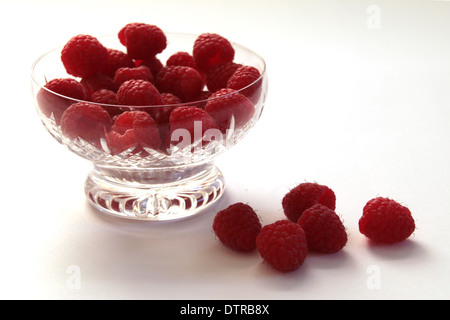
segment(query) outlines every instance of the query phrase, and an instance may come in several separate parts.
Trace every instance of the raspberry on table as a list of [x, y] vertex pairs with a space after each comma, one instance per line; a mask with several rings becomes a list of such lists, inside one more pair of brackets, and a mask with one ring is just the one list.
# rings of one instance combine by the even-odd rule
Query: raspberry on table
[[143, 111], [125, 111], [116, 118], [114, 124], [111, 128], [106, 137], [107, 142], [112, 155], [118, 154], [128, 149], [133, 146], [137, 146], [133, 151], [134, 153], [142, 151], [144, 147], [155, 149], [159, 148], [161, 144], [161, 140], [157, 125], [151, 116], [147, 113]]
[[220, 130], [224, 133], [232, 127], [232, 122], [234, 119], [234, 128], [240, 128], [250, 121], [255, 112], [254, 105], [247, 97], [232, 89], [223, 88], [213, 94], [209, 97], [204, 109], [216, 120]]
[[305, 232], [309, 250], [322, 253], [334, 253], [339, 251], [347, 244], [347, 234], [344, 226], [341, 220], [334, 210], [331, 209], [326, 206], [319, 204], [317, 204], [305, 210], [299, 219], [297, 223], [302, 227]]
[[[202, 139], [204, 136], [206, 131], [210, 129], [216, 129], [218, 128], [215, 120], [204, 110], [195, 106], [182, 106], [174, 109], [170, 114], [170, 135], [168, 138], [173, 145], [180, 145], [183, 147], [192, 144], [198, 140]], [[209, 142], [207, 141], [203, 141], [203, 146]], [[184, 135], [188, 132], [188, 136]], [[201, 132], [199, 130], [201, 126]]]
[[193, 52], [193, 57], [198, 69], [205, 73], [209, 71], [210, 69], [222, 64], [233, 61], [235, 53], [234, 49], [231, 44], [227, 39], [220, 35], [213, 33], [203, 33], [197, 37], [194, 43]]
[[72, 140], [78, 137], [97, 147], [100, 147], [100, 139], [104, 137], [106, 132], [110, 129], [112, 123], [111, 118], [107, 111], [98, 105], [86, 102], [80, 102], [73, 104], [64, 111], [61, 120], [61, 130], [64, 136]]
[[203, 90], [204, 84], [202, 77], [196, 69], [185, 66], [165, 66], [158, 74], [155, 81], [156, 86], [161, 93], [171, 93], [180, 98], [184, 102], [189, 102], [195, 99], [200, 93]]
[[163, 31], [158, 26], [142, 23], [132, 23], [127, 25], [119, 31], [119, 40], [124, 42], [127, 49], [127, 54], [133, 59], [148, 59], [153, 57], [162, 52], [167, 47], [167, 40]]
[[251, 206], [240, 202], [231, 205], [228, 207], [218, 212], [215, 217], [213, 223], [213, 229], [215, 234], [222, 243], [233, 250], [240, 251], [251, 251], [256, 249], [256, 238], [262, 227], [258, 216]]
[[403, 241], [410, 237], [415, 230], [415, 222], [409, 209], [396, 201], [388, 198], [380, 197], [376, 197], [367, 202], [363, 209], [363, 214], [359, 221], [359, 229], [361, 233], [370, 239], [376, 242], [390, 244]]
[[117, 100], [120, 105], [136, 106], [140, 106], [161, 105], [161, 97], [159, 92], [156, 88], [151, 82], [139, 79], [132, 79], [124, 82], [120, 87], [117, 92]]
[[61, 59], [68, 74], [77, 77], [85, 77], [91, 75], [100, 73], [105, 69], [108, 56], [108, 49], [102, 45], [98, 39], [90, 35], [85, 35], [81, 34], [73, 37], [66, 43], [61, 52]]
[[44, 88], [40, 89], [37, 95], [37, 99], [40, 110], [42, 111], [44, 115], [50, 118], [52, 114], [56, 123], [59, 125], [62, 114], [69, 106], [75, 102], [69, 98], [80, 100], [84, 100], [85, 98], [83, 87], [77, 80], [70, 78], [58, 78], [49, 81], [44, 86]]
[[336, 208], [336, 198], [333, 190], [326, 186], [316, 183], [306, 182], [298, 185], [292, 189], [283, 197], [282, 202], [283, 210], [286, 216], [290, 221], [297, 222], [305, 210], [316, 204], [321, 204], [326, 206], [333, 210]]
[[227, 62], [229, 63], [222, 64], [209, 70], [206, 75], [206, 84], [209, 91], [213, 93], [219, 90], [227, 87], [227, 83], [230, 78], [241, 65], [233, 62]]
[[264, 226], [256, 239], [256, 243], [257, 249], [263, 259], [266, 262], [275, 269], [282, 272], [289, 272], [298, 269], [303, 263], [307, 256], [308, 248], [306, 236], [305, 232], [299, 224], [286, 220], [280, 220], [271, 224]]
[[136, 67], [124, 67], [120, 68], [115, 72], [114, 77], [114, 84], [116, 89], [119, 89], [122, 84], [126, 81], [131, 80], [139, 80], [137, 79], [148, 81], [153, 83], [154, 79], [152, 74], [149, 68], [143, 65]]

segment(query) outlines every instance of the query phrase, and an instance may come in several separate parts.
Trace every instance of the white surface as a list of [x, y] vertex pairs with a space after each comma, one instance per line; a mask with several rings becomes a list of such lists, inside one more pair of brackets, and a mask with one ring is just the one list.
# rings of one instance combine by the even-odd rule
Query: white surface
[[[0, 226], [0, 298], [91, 299], [450, 299], [450, 254], [449, 249], [450, 121], [450, 1], [347, 0], [271, 1], [50, 1], [2, 0], [0, 14], [2, 41], [1, 75], [2, 121], [2, 218]], [[166, 31], [215, 32], [248, 46], [266, 58], [269, 75], [269, 97], [261, 120], [243, 141], [216, 160], [227, 180], [227, 192], [218, 204], [202, 215], [176, 223], [154, 224], [126, 221], [104, 217], [89, 207], [83, 192], [83, 184], [91, 165], [55, 142], [40, 124], [35, 112], [30, 93], [30, 67], [35, 58], [79, 33], [98, 35], [113, 33], [127, 23], [136, 21], [156, 24]], [[214, 213], [231, 203], [242, 201], [254, 206], [265, 225], [283, 218], [281, 199], [288, 190], [303, 181], [316, 181], [332, 188], [337, 196], [337, 211], [343, 218], [349, 234], [349, 242], [343, 251], [332, 256], [311, 254], [297, 271], [282, 275], [263, 263], [258, 253], [240, 254], [227, 249], [217, 241], [211, 229]], [[357, 224], [365, 202], [378, 195], [393, 198], [407, 205], [416, 219], [417, 231], [412, 239], [395, 246], [373, 246], [359, 233]]]

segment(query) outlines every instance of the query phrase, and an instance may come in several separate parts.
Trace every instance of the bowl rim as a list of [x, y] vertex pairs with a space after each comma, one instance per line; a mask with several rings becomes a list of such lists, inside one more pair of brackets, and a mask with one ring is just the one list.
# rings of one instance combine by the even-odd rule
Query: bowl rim
[[[248, 85], [234, 92], [218, 97], [192, 101], [193, 102], [185, 102], [174, 104], [152, 105], [122, 105], [101, 103], [78, 99], [63, 95], [46, 88], [45, 85], [36, 79], [35, 69], [39, 62], [52, 53], [55, 53], [58, 49], [60, 52], [65, 45], [61, 45], [47, 51], [39, 56], [31, 65], [31, 78], [33, 83], [39, 87], [39, 89], [44, 90], [52, 94], [62, 98], [74, 101], [75, 103], [82, 102], [100, 106], [104, 106], [110, 108], [138, 108], [142, 109], [151, 108], [172, 107], [176, 106], [177, 107], [201, 105], [209, 101], [234, 95], [246, 90], [265, 78], [267, 73], [267, 67], [265, 59], [259, 54], [245, 46], [236, 42], [230, 41], [233, 47], [237, 47], [251, 53], [253, 55], [262, 62], [262, 70], [260, 70], [260, 77]], [[163, 32], [167, 36], [180, 36], [193, 37], [197, 38], [200, 34], [183, 33], [175, 32]], [[100, 41], [105, 38], [117, 37], [117, 34], [107, 34], [96, 37]], [[78, 81], [79, 77], [75, 77], [67, 73], [67, 78], [72, 78]], [[47, 82], [51, 80], [45, 79]]]

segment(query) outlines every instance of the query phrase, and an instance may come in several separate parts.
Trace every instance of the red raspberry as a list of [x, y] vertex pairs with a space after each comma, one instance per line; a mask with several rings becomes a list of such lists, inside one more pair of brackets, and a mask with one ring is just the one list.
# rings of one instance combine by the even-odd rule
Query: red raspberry
[[[171, 113], [169, 118], [170, 124], [170, 135], [168, 138], [174, 144], [180, 145], [181, 148], [203, 138], [206, 131], [210, 129], [217, 129], [217, 125], [214, 119], [206, 112], [202, 109], [194, 106], [185, 106], [174, 109]], [[186, 129], [190, 136], [185, 136]], [[203, 144], [208, 143], [205, 140]]]
[[161, 105], [161, 97], [158, 91], [152, 83], [144, 80], [136, 79], [138, 80], [128, 80], [122, 84], [117, 92], [117, 100], [120, 105], [138, 106]]
[[298, 185], [287, 193], [282, 200], [282, 204], [285, 215], [290, 221], [297, 222], [305, 210], [316, 204], [321, 204], [326, 206], [333, 210], [335, 210], [336, 197], [333, 191], [326, 186], [315, 183], [306, 182]]
[[180, 51], [173, 54], [167, 59], [166, 64], [168, 66], [187, 66], [196, 69], [196, 65], [194, 59], [191, 54], [187, 53], [189, 52]]
[[241, 203], [235, 203], [217, 213], [214, 219], [213, 226], [214, 233], [222, 243], [233, 250], [240, 251], [251, 251], [256, 249], [256, 238], [262, 227], [259, 218], [253, 209], [249, 205]]
[[111, 118], [123, 112], [122, 107], [121, 109], [118, 105], [117, 107], [117, 101], [116, 94], [114, 91], [106, 89], [100, 89], [92, 94], [91, 99], [91, 101], [97, 103], [102, 104], [102, 108], [103, 108], [110, 114]]
[[[241, 93], [248, 97], [254, 102], [256, 102], [260, 95], [261, 89], [261, 75], [258, 69], [254, 67], [250, 66], [242, 66], [236, 70], [236, 71], [229, 79], [227, 83], [227, 87], [235, 90], [239, 90], [243, 89]], [[259, 80], [260, 82], [254, 83]]]
[[116, 71], [120, 68], [125, 67], [130, 67], [128, 68], [134, 67], [134, 61], [124, 52], [116, 49], [112, 49], [108, 48], [108, 56], [106, 64], [105, 69], [103, 73], [113, 78]]
[[51, 80], [45, 84], [43, 89], [40, 89], [37, 95], [37, 99], [39, 107], [43, 114], [50, 118], [53, 113], [56, 124], [59, 124], [63, 112], [75, 101], [64, 97], [67, 97], [79, 100], [85, 100], [85, 94], [82, 85], [76, 80], [71, 78], [60, 78]]
[[223, 64], [213, 68], [206, 74], [206, 84], [209, 91], [213, 93], [223, 88], [226, 88], [229, 79], [241, 65], [233, 62], [230, 62]]
[[97, 38], [89, 35], [77, 35], [70, 39], [63, 48], [61, 54], [61, 59], [68, 74], [78, 77], [85, 77], [94, 74], [100, 73], [105, 69], [108, 56], [107, 48], [102, 45]]
[[143, 65], [148, 67], [151, 71], [154, 79], [156, 79], [157, 76], [164, 66], [161, 61], [157, 58], [156, 57], [152, 57], [147, 59], [141, 60], [137, 60], [135, 61], [135, 65], [138, 66]]
[[144, 23], [132, 22], [134, 23], [129, 23], [126, 25], [119, 31], [118, 36], [119, 40], [122, 45], [126, 46], [126, 33], [129, 28], [132, 28], [139, 25], [144, 25]]
[[106, 89], [101, 89], [94, 92], [91, 97], [91, 101], [96, 103], [113, 105], [117, 105], [117, 101], [116, 94], [114, 91]]
[[156, 123], [148, 113], [141, 111], [126, 111], [117, 117], [110, 131], [107, 135], [107, 142], [112, 154], [117, 154], [122, 152], [133, 146], [137, 147], [132, 151], [135, 153], [143, 150], [143, 146], [148, 148], [157, 149], [160, 147], [161, 141], [158, 129]]
[[124, 41], [129, 56], [134, 59], [147, 59], [153, 57], [157, 54], [162, 52], [167, 47], [167, 40], [163, 31], [159, 28], [157, 26], [143, 23], [131, 23], [124, 27], [119, 33], [119, 40]]
[[209, 98], [206, 104], [205, 109], [216, 121], [221, 131], [225, 133], [227, 129], [231, 128], [232, 121], [234, 118], [234, 127], [239, 128], [245, 125], [253, 116], [255, 111], [253, 103], [248, 98], [232, 89], [225, 88], [213, 93]]
[[116, 89], [120, 88], [121, 85], [126, 81], [131, 80], [135, 80], [139, 79], [151, 82], [154, 82], [153, 76], [149, 68], [143, 65], [137, 67], [124, 67], [120, 68], [115, 72], [114, 79], [114, 84]]
[[339, 251], [347, 244], [347, 234], [344, 226], [338, 215], [331, 209], [326, 206], [319, 204], [317, 204], [305, 210], [299, 219], [298, 224], [305, 230], [309, 250], [324, 253], [334, 253]]
[[152, 107], [147, 110], [149, 114], [153, 117], [158, 124], [168, 124], [170, 115], [170, 113], [182, 103], [181, 99], [170, 93], [162, 93], [161, 95], [162, 105], [166, 105], [163, 107]]
[[394, 200], [388, 198], [378, 197], [367, 202], [363, 209], [363, 215], [359, 221], [359, 228], [360, 232], [372, 240], [376, 242], [389, 244], [403, 241], [410, 237], [415, 230], [415, 222], [409, 209]]
[[182, 66], [166, 66], [157, 75], [155, 83], [160, 92], [171, 93], [178, 97], [185, 102], [191, 101], [200, 94], [204, 86], [202, 77], [198, 71], [190, 67]]
[[198, 36], [194, 43], [193, 52], [194, 60], [199, 70], [206, 72], [212, 68], [225, 63], [233, 61], [235, 53], [234, 49], [229, 41], [225, 38], [217, 34], [211, 33], [205, 33]]
[[114, 80], [110, 77], [106, 75], [102, 74], [94, 74], [82, 78], [80, 82], [82, 84], [87, 99], [91, 100], [92, 98], [92, 94], [96, 91], [103, 89], [111, 90], [115, 91], [115, 89]]
[[280, 220], [271, 224], [264, 226], [256, 239], [257, 248], [262, 258], [271, 266], [275, 269], [282, 272], [289, 272], [298, 269], [303, 263], [307, 256], [308, 249], [306, 235], [301, 226], [296, 223], [286, 220]]
[[70, 106], [63, 114], [61, 120], [61, 128], [63, 135], [72, 140], [78, 137], [97, 147], [100, 147], [100, 140], [111, 127], [111, 118], [107, 111], [95, 104], [84, 102], [79, 102]]

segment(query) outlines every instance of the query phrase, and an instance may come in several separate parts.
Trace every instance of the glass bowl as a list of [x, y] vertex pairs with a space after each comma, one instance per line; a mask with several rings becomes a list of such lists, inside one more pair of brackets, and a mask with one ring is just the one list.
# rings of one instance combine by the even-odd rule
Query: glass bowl
[[[90, 101], [84, 102], [103, 108], [111, 117], [111, 124], [90, 121], [78, 123], [78, 126], [93, 127], [99, 132], [95, 139], [68, 134], [61, 124], [64, 111], [73, 105], [84, 101], [57, 94], [44, 86], [52, 79], [65, 78], [73, 78], [79, 81], [83, 80], [68, 75], [61, 61], [61, 47], [52, 50], [39, 57], [32, 65], [32, 91], [38, 115], [45, 128], [57, 141], [79, 156], [92, 162], [93, 168], [86, 178], [85, 191], [87, 198], [92, 206], [104, 213], [123, 218], [150, 221], [163, 221], [179, 219], [195, 215], [210, 206], [223, 195], [225, 188], [225, 181], [221, 172], [215, 165], [214, 161], [217, 156], [229, 149], [243, 138], [260, 118], [265, 103], [267, 91], [267, 75], [265, 61], [260, 56], [244, 46], [231, 42], [236, 53], [233, 62], [257, 68], [261, 76], [248, 86], [232, 93], [219, 97], [180, 103], [175, 105], [139, 106], [94, 103]], [[122, 113], [132, 111], [143, 111], [151, 115], [160, 110], [175, 110], [182, 107], [196, 107], [205, 110], [205, 105], [212, 100], [227, 99], [230, 109], [223, 110], [236, 110], [241, 107], [235, 98], [239, 95], [245, 95], [255, 108], [251, 116], [243, 123], [235, 118], [234, 112], [228, 115], [229, 120], [224, 127], [202, 131], [202, 121], [194, 121], [194, 138], [189, 135], [193, 130], [171, 130], [169, 121], [157, 124], [162, 144], [157, 147], [139, 144], [128, 146], [123, 150], [113, 150], [108, 134], [115, 120]], [[174, 33], [165, 33], [167, 38], [167, 48], [157, 57], [163, 65], [171, 54], [179, 51], [192, 52], [193, 44], [198, 35]], [[119, 41], [116, 34], [97, 38], [104, 46], [126, 52], [126, 48]]]

